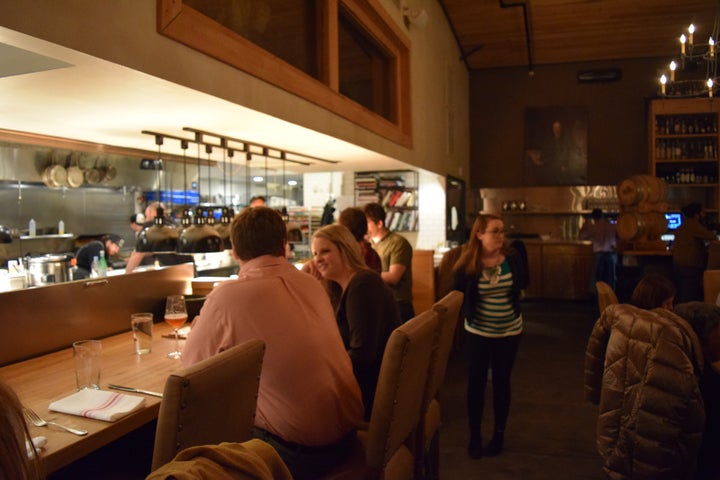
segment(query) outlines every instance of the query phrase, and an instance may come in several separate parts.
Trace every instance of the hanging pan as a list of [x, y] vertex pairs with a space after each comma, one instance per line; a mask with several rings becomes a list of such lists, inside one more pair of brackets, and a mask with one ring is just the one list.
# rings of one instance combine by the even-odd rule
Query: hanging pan
[[98, 166], [98, 160], [96, 159], [94, 166], [86, 171], [85, 172], [85, 180], [88, 184], [95, 185], [101, 182], [103, 178], [104, 174]]
[[57, 188], [66, 185], [67, 173], [65, 167], [57, 162], [59, 156], [58, 152], [54, 152], [52, 164], [43, 170], [42, 180], [48, 187]]
[[106, 162], [104, 170], [104, 175], [103, 182], [111, 182], [117, 175], [117, 170], [115, 166], [108, 160], [106, 160]]
[[71, 154], [70, 160], [70, 164], [66, 170], [66, 186], [73, 188], [77, 188], [81, 186], [84, 182], [84, 174], [83, 170], [79, 167], [77, 159], [74, 154]]

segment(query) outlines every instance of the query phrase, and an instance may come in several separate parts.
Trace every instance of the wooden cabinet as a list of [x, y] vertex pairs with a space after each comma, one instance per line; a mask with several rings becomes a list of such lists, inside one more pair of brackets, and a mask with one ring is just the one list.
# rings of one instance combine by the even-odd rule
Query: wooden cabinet
[[665, 180], [668, 188], [667, 197], [668, 209], [674, 211], [691, 202], [700, 202], [705, 208], [709, 224], [717, 224], [720, 199], [718, 188], [718, 114], [720, 110], [720, 102], [714, 99], [701, 98], [692, 99], [671, 99], [653, 100], [650, 105], [649, 124], [649, 154], [651, 174]]
[[543, 245], [542, 268], [542, 285], [544, 298], [565, 299], [576, 299], [583, 298], [587, 295], [589, 287], [593, 262], [592, 246], [583, 244], [559, 245]]
[[526, 298], [541, 298], [543, 290], [542, 285], [542, 248], [541, 244], [535, 243], [526, 243], [525, 246], [528, 259], [528, 263], [529, 285], [525, 292]]
[[572, 242], [551, 243], [537, 242], [526, 242], [525, 246], [528, 257], [528, 271], [530, 279], [529, 285], [525, 292], [525, 297], [529, 299], [582, 299], [587, 297], [592, 274], [593, 260], [592, 244], [588, 243]]
[[418, 227], [418, 172], [409, 170], [393, 171], [356, 172], [354, 177], [355, 183], [355, 205], [360, 207], [368, 203], [380, 203], [385, 209], [386, 213], [385, 226], [393, 231], [417, 231]]

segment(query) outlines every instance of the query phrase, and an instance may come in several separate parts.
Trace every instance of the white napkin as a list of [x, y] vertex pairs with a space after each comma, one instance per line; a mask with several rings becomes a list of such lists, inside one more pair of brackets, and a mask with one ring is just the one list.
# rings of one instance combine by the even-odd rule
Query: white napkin
[[140, 408], [144, 405], [145, 398], [137, 396], [107, 391], [92, 389], [84, 389], [54, 402], [49, 405], [49, 410], [70, 414], [111, 422], [123, 417]]

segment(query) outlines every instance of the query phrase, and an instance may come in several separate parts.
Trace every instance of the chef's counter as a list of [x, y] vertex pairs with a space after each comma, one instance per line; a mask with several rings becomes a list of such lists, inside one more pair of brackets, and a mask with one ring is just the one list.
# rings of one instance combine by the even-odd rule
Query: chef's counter
[[[5, 313], [0, 321], [0, 334], [4, 347], [0, 351], [0, 365], [6, 364], [67, 347], [74, 341], [84, 339], [97, 339], [130, 329], [130, 314], [137, 312], [153, 312], [156, 321], [162, 321], [166, 296], [172, 294], [192, 294], [193, 269], [191, 264], [184, 264], [124, 275], [73, 281], [35, 288], [0, 293]], [[128, 353], [132, 352], [132, 345], [128, 345]]]

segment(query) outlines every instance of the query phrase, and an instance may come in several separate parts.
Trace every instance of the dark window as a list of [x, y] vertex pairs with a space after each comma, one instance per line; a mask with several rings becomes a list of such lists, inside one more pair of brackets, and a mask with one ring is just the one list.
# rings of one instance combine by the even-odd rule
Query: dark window
[[209, 2], [205, 0], [185, 0], [184, 3], [262, 48], [311, 76], [317, 78], [318, 74], [315, 33], [317, 20], [315, 0], [216, 0]]
[[340, 93], [389, 120], [393, 120], [391, 111], [389, 87], [394, 84], [390, 75], [392, 64], [392, 60], [385, 50], [379, 45], [355, 19], [347, 9], [340, 7], [339, 12], [338, 30], [339, 34], [339, 87]]

